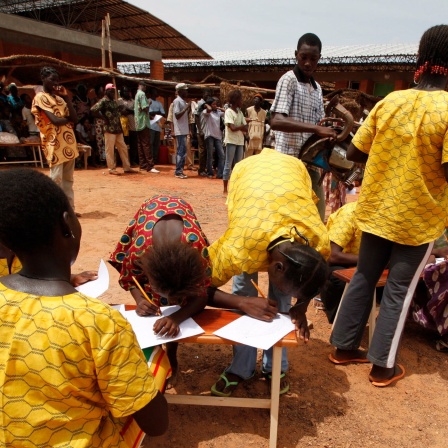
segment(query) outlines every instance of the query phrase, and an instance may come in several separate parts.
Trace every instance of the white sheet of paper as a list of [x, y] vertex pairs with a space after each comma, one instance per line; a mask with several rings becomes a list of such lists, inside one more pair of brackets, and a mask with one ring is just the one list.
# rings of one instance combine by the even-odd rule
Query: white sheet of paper
[[105, 262], [101, 259], [98, 271], [98, 279], [86, 283], [75, 288], [78, 291], [90, 297], [96, 298], [105, 292], [106, 292], [109, 287], [109, 273]]
[[277, 342], [290, 332], [295, 329], [295, 325], [291, 321], [289, 316], [277, 313], [277, 317], [270, 322], [258, 320], [245, 315], [237, 319], [229, 324], [214, 332], [214, 334], [220, 337], [246, 345], [266, 350], [273, 346]]
[[157, 123], [162, 117], [162, 115], [160, 115], [156, 114], [152, 120], [150, 120], [150, 123], [151, 125]]
[[[204, 330], [191, 318], [189, 318], [180, 324], [180, 333], [175, 337], [161, 337], [154, 334], [153, 327], [156, 321], [162, 317], [160, 316], [152, 316], [142, 317], [137, 315], [135, 310], [129, 311], [120, 311], [122, 314], [128, 321], [131, 325], [137, 338], [138, 343], [142, 349], [162, 344], [163, 343], [174, 341], [204, 333]], [[173, 313], [179, 309], [179, 306], [170, 306], [168, 307], [161, 307], [162, 315], [167, 316]]]

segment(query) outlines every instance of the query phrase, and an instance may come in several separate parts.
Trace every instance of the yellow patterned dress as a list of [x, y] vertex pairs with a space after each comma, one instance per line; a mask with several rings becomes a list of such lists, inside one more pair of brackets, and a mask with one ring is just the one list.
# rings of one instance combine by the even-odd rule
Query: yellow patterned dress
[[281, 237], [289, 238], [295, 235], [297, 241], [302, 242], [292, 229], [295, 228], [309, 240], [310, 245], [328, 259], [330, 252], [330, 244], [326, 228], [320, 218], [316, 205], [317, 198], [312, 190], [310, 177], [303, 163], [294, 157], [280, 153], [272, 149], [266, 148], [256, 157], [251, 157], [236, 164], [232, 174], [228, 199], [228, 216], [229, 224], [225, 234], [209, 247], [209, 254], [212, 265], [212, 285], [218, 287], [223, 285], [233, 276], [245, 272], [250, 274], [268, 269], [268, 247], [270, 243]]
[[0, 378], [2, 401], [2, 430], [0, 437], [0, 446], [55, 447], [67, 446], [76, 447], [129, 447], [122, 435], [128, 416], [143, 408], [157, 393], [155, 382], [130, 326], [120, 313], [99, 301], [77, 293], [54, 297], [39, 296], [11, 290], [0, 283], [0, 329], [2, 336], [2, 343], [0, 347]]
[[444, 233], [448, 207], [448, 185], [445, 179], [442, 164], [448, 162], [448, 93], [444, 91], [422, 91], [411, 89], [392, 93], [374, 107], [363, 125], [356, 134], [352, 142], [356, 148], [369, 155], [356, 213], [357, 224], [362, 231], [370, 233], [393, 242], [413, 246], [418, 246], [435, 240]]
[[69, 113], [67, 103], [58, 95], [52, 95], [45, 92], [38, 92], [34, 98], [31, 111], [35, 117], [36, 125], [40, 131], [43, 152], [50, 167], [58, 165], [62, 163], [76, 159], [78, 155], [77, 145], [72, 123], [70, 122], [64, 125], [57, 126], [51, 123], [43, 111], [49, 111], [57, 117], [68, 117]]
[[357, 255], [359, 254], [362, 231], [358, 227], [356, 223], [354, 215], [357, 203], [356, 201], [351, 203], [346, 204], [330, 215], [327, 222], [327, 228], [329, 236], [331, 242], [335, 243], [343, 249], [342, 252]]

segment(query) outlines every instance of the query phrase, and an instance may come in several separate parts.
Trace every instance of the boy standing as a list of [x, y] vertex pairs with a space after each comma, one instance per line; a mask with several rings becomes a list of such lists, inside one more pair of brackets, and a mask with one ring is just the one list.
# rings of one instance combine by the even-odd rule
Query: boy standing
[[[321, 87], [312, 76], [317, 67], [318, 62], [321, 56], [322, 43], [316, 34], [308, 33], [300, 37], [295, 54], [297, 65], [281, 77], [277, 85], [275, 99], [271, 109], [271, 127], [275, 132], [275, 149], [279, 152], [297, 157], [303, 145], [312, 134], [317, 134], [321, 137], [327, 137], [335, 139], [337, 135], [336, 131], [328, 127], [317, 125], [324, 116], [323, 100]], [[322, 221], [325, 216], [325, 202], [323, 188], [318, 184], [320, 174], [317, 168], [306, 165], [311, 178], [313, 190], [319, 198], [318, 208]]]

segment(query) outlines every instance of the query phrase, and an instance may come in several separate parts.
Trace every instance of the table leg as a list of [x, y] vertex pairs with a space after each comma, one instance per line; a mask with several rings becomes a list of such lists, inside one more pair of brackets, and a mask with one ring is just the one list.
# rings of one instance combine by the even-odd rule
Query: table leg
[[271, 381], [271, 397], [270, 420], [270, 433], [269, 448], [276, 448], [277, 444], [278, 420], [279, 407], [280, 395], [280, 383], [281, 367], [282, 347], [274, 346], [273, 351], [272, 376]]

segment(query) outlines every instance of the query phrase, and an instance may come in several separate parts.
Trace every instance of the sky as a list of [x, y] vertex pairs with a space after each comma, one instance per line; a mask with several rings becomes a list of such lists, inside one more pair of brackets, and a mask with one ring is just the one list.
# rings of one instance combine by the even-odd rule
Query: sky
[[149, 12], [174, 28], [207, 52], [295, 48], [299, 37], [308, 32], [317, 33], [323, 44], [323, 51], [326, 45], [342, 45], [400, 43], [418, 43], [423, 32], [431, 26], [448, 22], [448, 0], [268, 0], [125, 0]]

